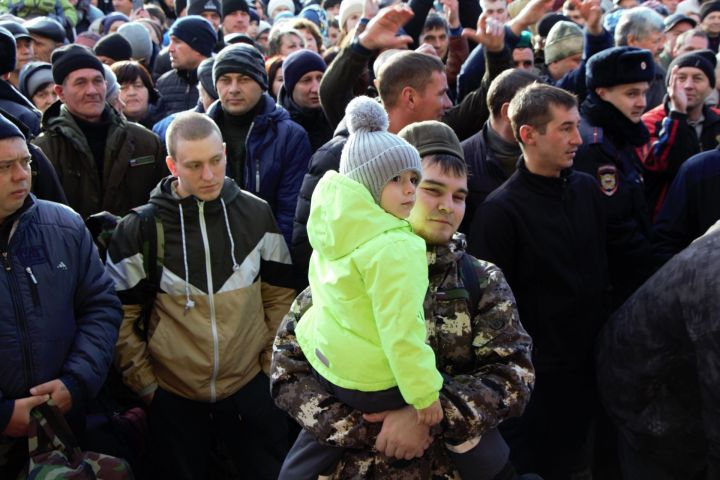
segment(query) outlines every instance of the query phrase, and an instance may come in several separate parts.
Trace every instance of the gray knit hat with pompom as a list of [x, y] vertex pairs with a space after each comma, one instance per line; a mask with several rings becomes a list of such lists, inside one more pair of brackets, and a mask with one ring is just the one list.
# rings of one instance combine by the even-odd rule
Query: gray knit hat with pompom
[[376, 101], [364, 95], [352, 100], [347, 106], [345, 119], [350, 134], [341, 155], [339, 172], [365, 186], [379, 205], [383, 187], [392, 179], [407, 170], [415, 171], [418, 176], [422, 175], [421, 159], [416, 149], [402, 138], [388, 132], [388, 118], [384, 108]]

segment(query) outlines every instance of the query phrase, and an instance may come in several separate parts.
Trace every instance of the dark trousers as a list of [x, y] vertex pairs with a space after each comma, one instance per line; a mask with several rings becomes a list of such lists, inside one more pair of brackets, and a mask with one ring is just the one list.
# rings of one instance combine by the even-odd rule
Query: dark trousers
[[[281, 470], [279, 480], [316, 480], [319, 474], [328, 474], [341, 459], [346, 450], [322, 444], [311, 434], [302, 430], [286, 458]], [[497, 430], [493, 429], [486, 433], [475, 447], [463, 453], [448, 452], [463, 480], [490, 480], [496, 477], [506, 465], [509, 457], [509, 448]], [[332, 384], [316, 373], [317, 378], [326, 390], [342, 402], [357, 410], [367, 413], [372, 413], [402, 408], [406, 405], [397, 387], [377, 392], [364, 392], [346, 389]]]
[[546, 480], [579, 480], [592, 478], [591, 470], [593, 444], [592, 440], [594, 421], [599, 408], [598, 396], [591, 376], [572, 373], [539, 372], [532, 396], [522, 416], [518, 418], [508, 419], [500, 425], [500, 431], [511, 448], [510, 460], [519, 473], [533, 472], [539, 474]]
[[149, 408], [149, 421], [151, 436], [150, 457], [152, 464], [153, 478], [203, 480], [208, 477], [212, 446], [215, 441], [224, 448], [230, 460], [243, 479], [276, 479], [287, 450], [287, 423], [284, 414], [275, 407], [269, 392], [269, 381], [266, 375], [259, 373], [255, 378], [233, 395], [215, 403], [208, 403], [189, 400], [160, 389], [156, 391], [155, 396]]

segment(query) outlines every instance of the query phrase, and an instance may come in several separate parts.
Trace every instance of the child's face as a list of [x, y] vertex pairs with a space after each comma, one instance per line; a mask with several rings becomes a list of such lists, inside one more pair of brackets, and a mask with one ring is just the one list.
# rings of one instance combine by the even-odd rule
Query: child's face
[[416, 172], [412, 171], [404, 171], [399, 175], [390, 180], [384, 187], [381, 195], [380, 206], [389, 213], [399, 218], [404, 219], [408, 217], [415, 203], [415, 192], [420, 179]]

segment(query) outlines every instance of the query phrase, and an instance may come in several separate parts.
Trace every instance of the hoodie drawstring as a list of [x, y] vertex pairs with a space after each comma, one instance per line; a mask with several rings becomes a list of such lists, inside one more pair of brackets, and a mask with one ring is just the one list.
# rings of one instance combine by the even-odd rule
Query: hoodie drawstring
[[231, 249], [231, 257], [233, 264], [232, 268], [235, 273], [240, 267], [237, 263], [234, 253], [234, 249], [235, 249], [233, 237], [231, 233], [228, 216], [225, 203], [223, 198], [221, 198], [221, 202], [223, 209], [226, 228], [230, 243]]
[[187, 257], [186, 240], [185, 230], [184, 225], [184, 220], [183, 209], [182, 204], [179, 204], [180, 221], [181, 231], [182, 248], [183, 252], [183, 258], [185, 274], [185, 287], [186, 299], [185, 310], [186, 312], [194, 307], [195, 303], [190, 297], [189, 278], [189, 273]]

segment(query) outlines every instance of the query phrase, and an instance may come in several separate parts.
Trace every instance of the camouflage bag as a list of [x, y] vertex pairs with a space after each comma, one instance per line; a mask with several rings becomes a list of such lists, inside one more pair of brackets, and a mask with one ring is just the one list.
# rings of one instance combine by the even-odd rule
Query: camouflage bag
[[94, 452], [81, 451], [75, 437], [65, 419], [56, 406], [50, 401], [35, 408], [31, 412], [31, 417], [28, 429], [29, 469], [27, 476], [28, 480], [67, 479], [74, 480], [132, 480], [133, 476], [130, 468], [126, 461], [120, 458]]

